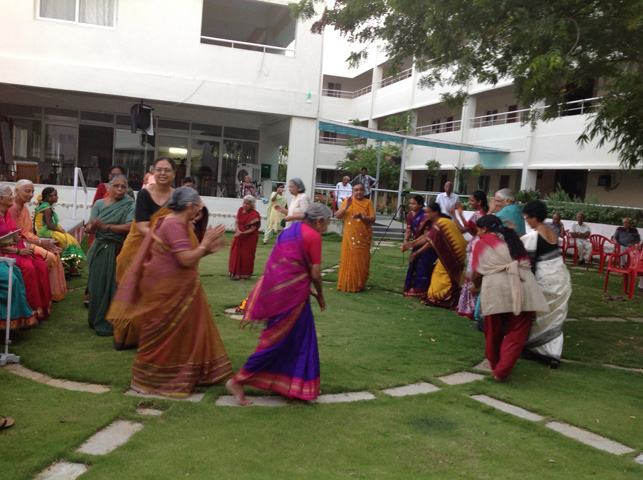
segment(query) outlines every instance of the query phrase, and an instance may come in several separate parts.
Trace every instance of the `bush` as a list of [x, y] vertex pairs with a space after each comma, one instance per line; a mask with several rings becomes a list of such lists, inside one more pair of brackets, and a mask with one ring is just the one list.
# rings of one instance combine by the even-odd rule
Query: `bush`
[[585, 215], [585, 221], [591, 223], [599, 223], [615, 225], [621, 225], [623, 218], [631, 218], [633, 226], [643, 226], [643, 209], [596, 205], [576, 202], [564, 202], [549, 200], [543, 201], [547, 206], [549, 218], [554, 213], [559, 213], [563, 219], [570, 220], [575, 220], [578, 213], [581, 212]]

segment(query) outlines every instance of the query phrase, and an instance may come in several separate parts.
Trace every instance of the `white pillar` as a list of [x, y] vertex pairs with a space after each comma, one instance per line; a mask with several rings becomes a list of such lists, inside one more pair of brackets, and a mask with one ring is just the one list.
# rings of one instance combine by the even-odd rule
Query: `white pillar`
[[306, 191], [312, 199], [313, 195], [316, 164], [315, 156], [317, 141], [317, 120], [308, 118], [292, 117], [290, 122], [288, 150], [287, 180], [296, 177], [301, 178], [306, 188]]

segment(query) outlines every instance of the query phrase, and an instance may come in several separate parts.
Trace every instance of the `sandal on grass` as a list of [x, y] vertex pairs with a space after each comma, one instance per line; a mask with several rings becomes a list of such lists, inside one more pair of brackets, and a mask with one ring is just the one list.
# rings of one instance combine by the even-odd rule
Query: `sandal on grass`
[[0, 419], [0, 430], [1, 430], [9, 428], [14, 425], [15, 422], [13, 418], [9, 417], [3, 417], [1, 418]]
[[604, 295], [603, 300], [613, 300], [613, 297], [609, 296], [605, 296]]
[[617, 297], [616, 300], [619, 301], [626, 301], [626, 299], [622, 297]]

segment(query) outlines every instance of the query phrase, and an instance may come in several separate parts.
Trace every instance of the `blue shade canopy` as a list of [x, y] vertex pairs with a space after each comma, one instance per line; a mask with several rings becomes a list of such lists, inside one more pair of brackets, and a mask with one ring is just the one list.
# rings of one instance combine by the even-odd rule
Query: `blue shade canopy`
[[424, 138], [381, 131], [364, 127], [352, 125], [325, 119], [318, 119], [319, 131], [331, 132], [352, 137], [368, 138], [381, 141], [401, 143], [405, 140], [409, 144], [425, 146], [446, 149], [488, 154], [508, 154], [509, 150], [504, 149], [492, 148], [460, 143], [436, 140], [429, 140]]

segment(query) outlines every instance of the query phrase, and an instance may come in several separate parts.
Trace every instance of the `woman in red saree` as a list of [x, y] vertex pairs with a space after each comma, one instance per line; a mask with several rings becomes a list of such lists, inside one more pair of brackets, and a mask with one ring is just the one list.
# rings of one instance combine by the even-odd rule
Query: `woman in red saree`
[[246, 195], [243, 200], [243, 205], [238, 211], [235, 223], [235, 232], [231, 247], [229, 262], [229, 276], [234, 277], [235, 280], [245, 280], [251, 278], [254, 268], [254, 263], [259, 234], [260, 221], [261, 217], [255, 209], [256, 198], [250, 195]]
[[182, 397], [189, 395], [195, 385], [204, 385], [222, 382], [233, 375], [232, 368], [199, 279], [198, 262], [204, 257], [221, 249], [226, 244], [220, 238], [226, 230], [222, 225], [207, 230], [200, 243], [194, 231], [193, 222], [202, 208], [196, 191], [186, 186], [175, 189], [166, 206], [172, 213], [158, 220], [148, 232], [140, 249], [117, 292], [106, 317], [115, 327], [123, 323], [142, 319], [138, 349], [132, 372], [132, 389], [142, 393], [156, 393], [169, 396]]
[[296, 222], [280, 234], [268, 260], [264, 273], [251, 292], [244, 310], [244, 321], [263, 321], [267, 322], [256, 349], [236, 376], [225, 384], [240, 405], [245, 406], [253, 403], [244, 396], [243, 385], [274, 391], [289, 398], [297, 398], [308, 401], [316, 399], [319, 393], [319, 359], [316, 333], [309, 295], [315, 296], [322, 311], [326, 309], [321, 280], [321, 235], [327, 228], [330, 218], [330, 210], [322, 204], [313, 204], [307, 209], [301, 222]]
[[[17, 234], [17, 242], [10, 246], [0, 247], [0, 252], [3, 256], [16, 259], [16, 266], [20, 269], [26, 290], [26, 298], [36, 317], [40, 321], [49, 317], [52, 303], [48, 269], [44, 258], [34, 251], [33, 246], [24, 242], [24, 238], [21, 234]], [[14, 202], [14, 198], [10, 185], [0, 185], [0, 236], [4, 236], [18, 229], [9, 211]]]

